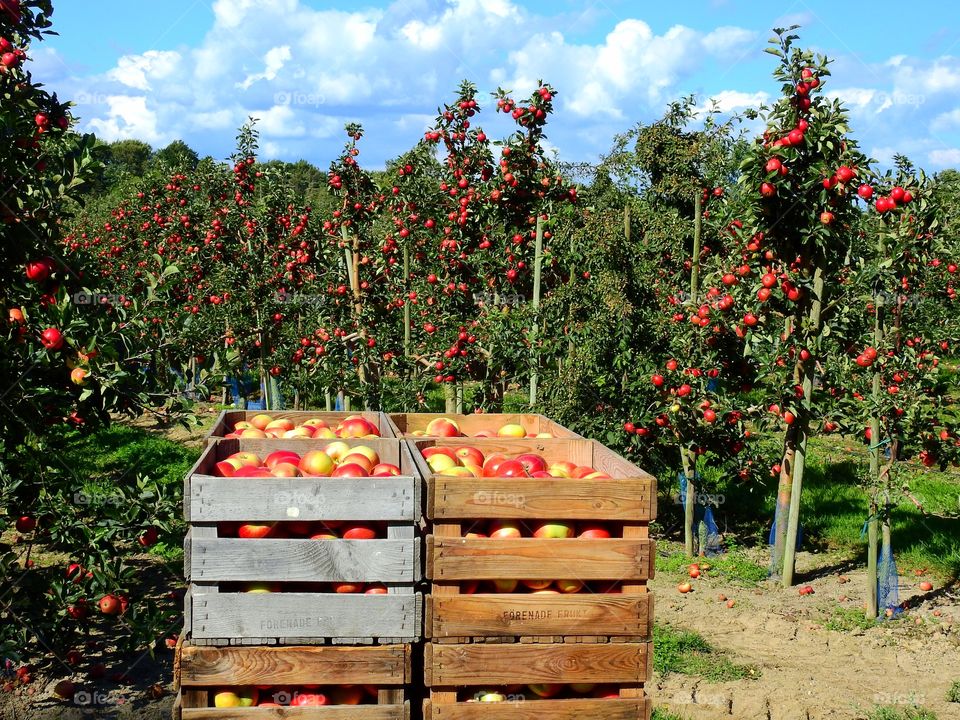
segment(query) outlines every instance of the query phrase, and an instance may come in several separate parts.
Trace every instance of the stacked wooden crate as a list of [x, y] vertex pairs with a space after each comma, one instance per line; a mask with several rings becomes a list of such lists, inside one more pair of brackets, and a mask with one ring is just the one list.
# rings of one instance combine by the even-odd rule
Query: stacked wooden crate
[[[421, 639], [423, 602], [417, 587], [421, 577], [422, 478], [406, 443], [393, 439], [226, 439], [214, 436], [185, 480], [185, 514], [189, 528], [185, 544], [185, 573], [189, 584], [185, 602], [185, 642], [180, 653], [178, 711], [185, 718], [233, 717], [227, 709], [213, 707], [217, 690], [259, 685], [257, 708], [243, 708], [243, 717], [319, 717], [309, 706], [318, 694], [336, 706], [325, 709], [324, 718], [403, 718], [409, 713], [410, 663], [414, 644]], [[385, 477], [220, 477], [216, 465], [236, 452], [249, 452], [261, 458], [276, 451], [310, 452], [336, 444], [373, 449], [382, 461], [399, 467], [401, 475]], [[337, 529], [348, 526], [376, 529], [376, 539], [341, 539]], [[274, 527], [266, 537], [236, 537], [239, 525]], [[218, 432], [229, 429], [239, 417], [220, 422]], [[380, 415], [381, 428], [391, 435], [389, 423]], [[375, 583], [377, 595], [362, 592]]]
[[[550, 718], [648, 718], [652, 708], [643, 688], [650, 675], [653, 604], [646, 583], [653, 575], [655, 553], [648, 527], [656, 512], [655, 479], [597, 442], [581, 439], [476, 440], [464, 438], [410, 441], [427, 483], [427, 576], [432, 582], [426, 613], [425, 682], [430, 692], [423, 711], [426, 720], [460, 720]], [[526, 453], [538, 454], [549, 463], [570, 462], [577, 466], [594, 468], [601, 476], [591, 478], [459, 477], [432, 473], [422, 451], [438, 446], [479, 449], [488, 459], [493, 453], [513, 458]], [[572, 526], [600, 525], [609, 529], [610, 537], [571, 537], [486, 537], [489, 521], [511, 521], [529, 531], [545, 523]], [[537, 589], [548, 580], [584, 584], [580, 592], [499, 592], [490, 583], [509, 588], [516, 580]]]

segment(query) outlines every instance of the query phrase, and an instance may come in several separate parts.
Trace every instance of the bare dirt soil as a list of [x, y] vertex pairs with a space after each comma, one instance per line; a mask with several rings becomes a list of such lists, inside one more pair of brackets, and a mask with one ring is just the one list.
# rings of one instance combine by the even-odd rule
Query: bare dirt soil
[[[654, 580], [657, 622], [700, 632], [718, 649], [727, 651], [732, 661], [755, 666], [759, 677], [712, 685], [697, 677], [674, 674], [656, 678], [652, 688], [657, 706], [691, 720], [734, 718], [740, 720], [862, 720], [877, 705], [918, 706], [935, 713], [940, 720], [960, 719], [960, 705], [945, 700], [950, 684], [960, 678], [960, 587], [955, 584], [923, 594], [917, 587], [923, 577], [900, 576], [900, 597], [908, 609], [895, 619], [863, 627], [858, 616], [866, 597], [865, 571], [828, 555], [802, 553], [797, 560], [802, 582], [814, 588], [814, 595], [800, 596], [796, 588], [785, 590], [771, 584], [747, 589], [707, 577], [694, 581], [695, 591], [684, 596], [675, 589], [681, 577], [662, 574]], [[717, 597], [722, 595], [735, 601], [733, 609]]]

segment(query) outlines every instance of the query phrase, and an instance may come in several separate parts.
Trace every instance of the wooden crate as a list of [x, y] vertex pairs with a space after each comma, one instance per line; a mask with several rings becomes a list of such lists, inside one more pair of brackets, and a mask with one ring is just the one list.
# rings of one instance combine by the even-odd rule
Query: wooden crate
[[275, 419], [289, 419], [297, 423], [313, 418], [318, 418], [327, 422], [329, 426], [334, 427], [348, 417], [358, 415], [375, 424], [380, 429], [381, 437], [386, 438], [397, 438], [393, 425], [384, 413], [372, 411], [342, 412], [312, 411], [272, 411], [226, 410], [221, 412], [205, 439], [209, 443], [223, 437], [228, 434], [236, 423], [242, 421], [248, 421], [254, 416], [264, 414], [269, 415]]
[[[653, 600], [646, 583], [654, 574], [655, 549], [647, 528], [656, 515], [656, 479], [597, 442], [581, 439], [531, 440], [487, 440], [447, 439], [412, 441], [415, 459], [427, 480], [427, 517], [432, 529], [427, 539], [426, 571], [433, 588], [427, 600], [425, 635], [438, 643], [513, 642], [521, 638], [565, 642], [605, 642], [611, 639], [642, 641], [652, 636]], [[475, 446], [488, 456], [496, 451], [510, 457], [533, 451], [549, 462], [567, 460], [606, 472], [614, 479], [465, 478], [433, 474], [419, 451], [434, 446]], [[530, 524], [537, 521], [603, 521], [614, 524], [617, 537], [598, 539], [560, 539], [538, 538], [497, 539], [464, 537], [478, 520], [507, 520]], [[619, 581], [621, 593], [577, 593], [566, 595], [498, 593], [463, 594], [462, 583], [496, 580], [574, 579], [588, 582]]]
[[[430, 697], [424, 701], [424, 720], [640, 720], [648, 720], [652, 711], [650, 700], [644, 693], [644, 684], [651, 678], [651, 643], [581, 644], [514, 644], [506, 645], [470, 644], [452, 645], [428, 643], [425, 647], [425, 683], [430, 689]], [[614, 687], [617, 698], [538, 699], [525, 687], [530, 684], [569, 684], [574, 683], [595, 683]], [[464, 695], [480, 690], [520, 685], [507, 702], [485, 703], [464, 701]]]
[[[407, 689], [412, 682], [411, 661], [412, 650], [410, 645], [363, 647], [201, 647], [186, 643], [178, 650], [174, 666], [174, 686], [177, 693], [173, 713], [173, 720], [224, 720], [241, 717], [256, 720], [410, 720], [410, 700]], [[250, 685], [294, 687], [308, 685], [365, 685], [378, 687], [377, 704], [304, 707], [221, 709], [209, 707], [209, 689]]]
[[578, 434], [540, 414], [454, 414], [432, 413], [395, 413], [387, 415], [393, 426], [392, 430], [398, 438], [409, 436], [416, 431], [424, 431], [429, 423], [434, 419], [447, 418], [455, 420], [464, 436], [471, 437], [481, 430], [491, 430], [495, 433], [502, 426], [508, 424], [519, 424], [529, 433], [551, 433], [557, 438], [581, 438]]
[[[407, 444], [396, 440], [228, 440], [209, 445], [185, 480], [185, 516], [190, 526], [185, 543], [185, 572], [189, 586], [184, 605], [188, 634], [194, 644], [224, 645], [237, 644], [267, 645], [274, 644], [406, 642], [418, 641], [422, 632], [422, 595], [416, 592], [416, 583], [422, 579], [422, 546], [417, 526], [422, 522], [422, 481]], [[290, 449], [301, 453], [325, 447], [334, 442], [345, 442], [352, 447], [365, 444], [377, 451], [383, 461], [398, 465], [404, 475], [384, 478], [224, 478], [212, 476], [215, 462], [239, 450], [253, 451], [262, 457], [273, 450]], [[366, 540], [246, 539], [217, 537], [220, 522], [278, 522], [349, 521], [386, 523], [387, 539]], [[230, 583], [279, 583], [380, 582], [388, 587], [386, 595], [338, 594], [331, 592], [287, 592], [261, 593], [227, 592]]]

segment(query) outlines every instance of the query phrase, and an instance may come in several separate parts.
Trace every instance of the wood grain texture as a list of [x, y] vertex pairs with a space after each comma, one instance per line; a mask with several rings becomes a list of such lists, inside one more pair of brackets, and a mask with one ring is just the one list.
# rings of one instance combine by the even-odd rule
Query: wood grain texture
[[430, 579], [440, 581], [514, 579], [554, 579], [558, 578], [584, 580], [645, 580], [649, 576], [651, 543], [648, 539], [585, 539], [579, 538], [561, 539], [539, 538], [502, 539], [482, 538], [446, 538], [429, 536], [427, 540], [427, 574]]
[[580, 699], [491, 703], [456, 703], [446, 704], [432, 700], [424, 704], [424, 720], [595, 720], [648, 720], [652, 711], [652, 704], [648, 698], [631, 699]]
[[425, 431], [429, 423], [434, 419], [445, 418], [455, 421], [464, 435], [471, 436], [482, 430], [491, 430], [495, 432], [507, 424], [519, 424], [529, 433], [551, 433], [558, 438], [580, 438], [578, 434], [542, 415], [536, 414], [452, 414], [430, 413], [395, 413], [387, 415], [398, 438], [406, 436], [416, 431]]
[[656, 481], [651, 477], [637, 477], [612, 480], [592, 480], [568, 478], [470, 478], [446, 476], [433, 476], [428, 484], [430, 519], [532, 519], [536, 518], [647, 522], [656, 515]]
[[203, 647], [186, 644], [182, 649], [180, 665], [180, 685], [185, 688], [202, 687], [256, 685], [278, 685], [282, 686], [356, 684], [403, 686], [411, 682], [411, 645], [356, 647], [329, 646], [313, 647]]
[[317, 418], [324, 420], [331, 427], [335, 427], [349, 416], [358, 415], [377, 425], [380, 430], [381, 437], [388, 438], [396, 437], [393, 424], [384, 413], [373, 411], [343, 412], [313, 411], [266, 411], [226, 410], [221, 412], [205, 439], [208, 444], [217, 440], [230, 432], [236, 422], [249, 420], [256, 415], [263, 414], [269, 415], [274, 419], [289, 419], [298, 424], [308, 419]]
[[258, 478], [247, 481], [236, 478], [220, 478], [197, 474], [191, 478], [188, 522], [234, 521], [257, 522], [339, 520], [390, 521], [406, 521], [413, 523], [420, 518], [418, 479], [404, 476], [382, 478]]
[[345, 540], [253, 539], [219, 538], [206, 540], [194, 538], [190, 544], [190, 565], [188, 577], [195, 582], [251, 581], [298, 582], [323, 582], [346, 581], [402, 583], [412, 584], [420, 579], [417, 575], [420, 540], [415, 538], [405, 539]]
[[418, 640], [422, 634], [422, 596], [418, 594], [392, 594], [380, 595], [313, 593], [227, 593], [205, 594], [192, 587], [192, 620], [191, 637], [199, 641], [206, 638], [368, 638], [379, 637], [402, 638], [409, 642]]
[[427, 598], [427, 636], [435, 638], [460, 637], [545, 636], [624, 635], [650, 637], [652, 632], [652, 593], [642, 595], [596, 594], [548, 595], [478, 595], [432, 596]]
[[425, 673], [427, 684], [432, 687], [470, 686], [549, 683], [644, 683], [648, 678], [650, 653], [653, 647], [651, 643], [609, 644], [482, 644], [448, 645], [428, 643], [429, 652], [425, 654], [425, 662], [429, 664], [429, 671]]
[[410, 709], [404, 705], [360, 705], [356, 706], [292, 707], [276, 708], [245, 708], [239, 711], [224, 708], [184, 709], [182, 713], [182, 720], [265, 720], [406, 720]]

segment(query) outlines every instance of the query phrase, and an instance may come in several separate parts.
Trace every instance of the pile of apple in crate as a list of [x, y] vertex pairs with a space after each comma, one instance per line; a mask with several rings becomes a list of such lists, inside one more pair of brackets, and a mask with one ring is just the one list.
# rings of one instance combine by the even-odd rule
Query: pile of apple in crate
[[186, 625], [175, 668], [177, 720], [227, 718], [405, 719], [422, 712], [425, 720], [648, 718], [652, 708], [643, 686], [650, 676], [653, 602], [646, 583], [653, 575], [654, 548], [647, 529], [656, 512], [656, 480], [612, 451], [539, 415], [464, 415], [226, 411], [215, 425], [203, 454], [186, 478], [185, 512], [190, 528], [185, 543]]

